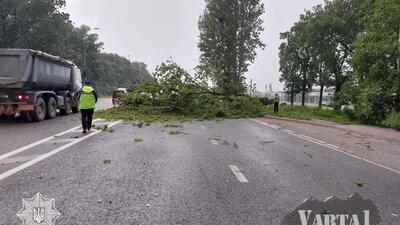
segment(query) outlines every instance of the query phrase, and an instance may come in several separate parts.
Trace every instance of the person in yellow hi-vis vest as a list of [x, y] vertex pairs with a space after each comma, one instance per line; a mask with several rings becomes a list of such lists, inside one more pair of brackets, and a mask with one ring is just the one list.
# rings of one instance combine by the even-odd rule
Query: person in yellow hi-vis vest
[[90, 86], [90, 82], [86, 82], [86, 84], [84, 85], [79, 93], [78, 97], [79, 101], [79, 107], [82, 117], [82, 121], [83, 133], [86, 134], [88, 130], [89, 131], [89, 133], [92, 127], [92, 120], [97, 101], [98, 101], [98, 96], [94, 88]]

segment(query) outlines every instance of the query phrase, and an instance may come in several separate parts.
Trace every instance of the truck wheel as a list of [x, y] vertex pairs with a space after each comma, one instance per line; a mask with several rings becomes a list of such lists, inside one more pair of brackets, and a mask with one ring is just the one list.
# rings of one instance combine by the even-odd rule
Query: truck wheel
[[46, 118], [48, 119], [52, 119], [56, 117], [57, 115], [57, 104], [56, 100], [52, 97], [48, 99], [47, 105], [47, 109]]
[[35, 109], [32, 113], [31, 115], [32, 121], [37, 122], [43, 121], [45, 119], [46, 115], [46, 104], [42, 97], [38, 97], [36, 102]]
[[71, 99], [70, 97], [66, 97], [65, 102], [65, 108], [60, 110], [62, 115], [68, 115], [72, 113], [73, 111]]

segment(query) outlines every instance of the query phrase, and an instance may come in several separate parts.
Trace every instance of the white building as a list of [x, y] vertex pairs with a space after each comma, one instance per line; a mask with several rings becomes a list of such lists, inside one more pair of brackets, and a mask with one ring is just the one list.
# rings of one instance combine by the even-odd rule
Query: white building
[[[307, 105], [318, 106], [320, 97], [320, 88], [318, 87], [313, 87], [312, 90], [307, 93], [306, 92], [305, 100], [305, 104]], [[332, 102], [335, 92], [335, 88], [325, 88], [323, 94], [322, 105], [325, 106], [330, 106]], [[281, 102], [285, 103], [289, 105], [291, 102], [291, 95], [284, 91], [278, 92], [279, 96], [280, 94]], [[295, 101], [293, 101], [295, 105], [301, 105], [302, 101], [302, 94], [300, 93], [296, 95], [295, 94], [294, 100]]]

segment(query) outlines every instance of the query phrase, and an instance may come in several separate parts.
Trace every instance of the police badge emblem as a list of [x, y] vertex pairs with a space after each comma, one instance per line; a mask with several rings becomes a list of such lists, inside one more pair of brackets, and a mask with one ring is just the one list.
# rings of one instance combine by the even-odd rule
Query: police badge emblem
[[55, 207], [55, 200], [53, 199], [42, 197], [44, 196], [39, 193], [32, 198], [27, 199], [23, 199], [23, 208], [16, 214], [22, 221], [24, 225], [55, 225], [55, 222], [61, 214], [57, 210]]

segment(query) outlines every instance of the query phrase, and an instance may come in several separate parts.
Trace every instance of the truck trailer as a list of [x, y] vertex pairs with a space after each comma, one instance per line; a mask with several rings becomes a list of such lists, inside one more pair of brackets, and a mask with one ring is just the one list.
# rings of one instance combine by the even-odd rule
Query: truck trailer
[[39, 51], [27, 49], [0, 49], [0, 116], [4, 115], [13, 117], [18, 114], [28, 121], [38, 122], [47, 119], [51, 119], [57, 117], [57, 108], [63, 116], [78, 112], [78, 95], [79, 91], [82, 87], [82, 82], [81, 73], [78, 67], [70, 61]]

